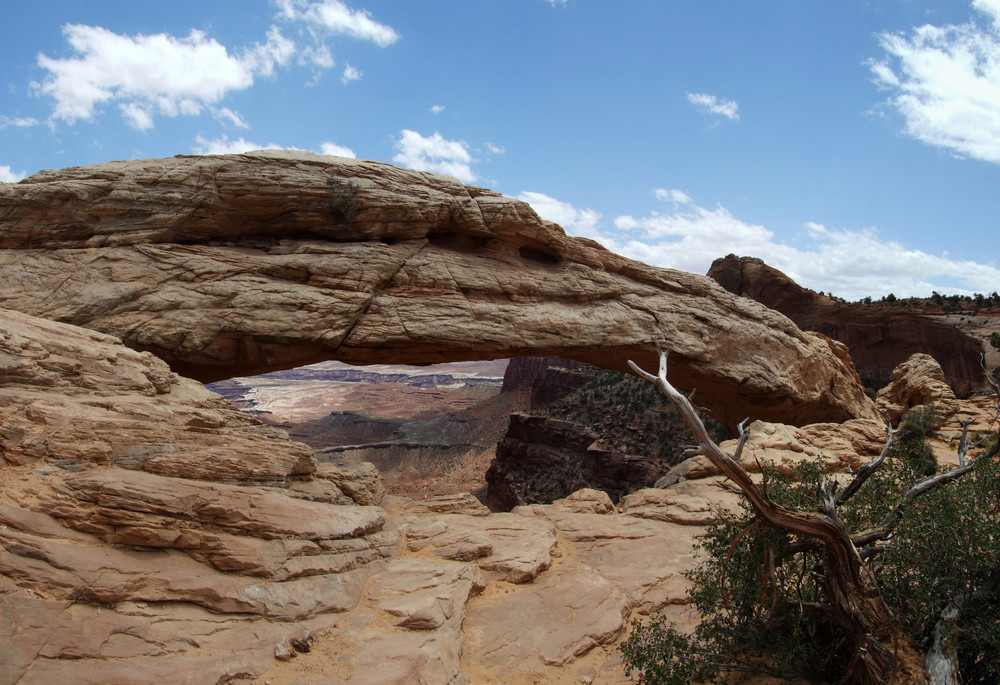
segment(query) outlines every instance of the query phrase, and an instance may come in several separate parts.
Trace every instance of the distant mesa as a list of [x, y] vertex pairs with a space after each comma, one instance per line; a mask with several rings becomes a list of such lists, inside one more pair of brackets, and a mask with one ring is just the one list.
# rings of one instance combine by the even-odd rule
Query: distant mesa
[[953, 323], [902, 308], [878, 304], [844, 303], [818, 294], [797, 284], [782, 272], [753, 257], [739, 257], [731, 254], [714, 262], [707, 274], [730, 292], [750, 298], [784, 314], [804, 330], [816, 331], [846, 345], [859, 375], [869, 385], [882, 386], [890, 382], [893, 369], [918, 352], [928, 354], [941, 365], [947, 382], [958, 396], [965, 396], [982, 385], [982, 344]]

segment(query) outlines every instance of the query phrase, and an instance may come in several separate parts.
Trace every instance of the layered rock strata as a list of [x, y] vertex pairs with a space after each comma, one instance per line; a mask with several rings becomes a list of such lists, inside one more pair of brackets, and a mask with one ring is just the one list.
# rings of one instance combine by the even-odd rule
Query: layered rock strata
[[[695, 542], [715, 511], [739, 501], [723, 479], [695, 461], [685, 462], [660, 489], [643, 489], [614, 504], [605, 493], [586, 489], [551, 504], [521, 506], [506, 514], [492, 514], [471, 495], [455, 495], [419, 502], [382, 495], [371, 469], [349, 472], [314, 464], [304, 447], [249, 419], [195, 383], [172, 374], [162, 362], [99, 333], [0, 309], [0, 682], [30, 685], [68, 682], [101, 685], [241, 682], [426, 685], [626, 682], [617, 648], [632, 618], [658, 610], [689, 623], [687, 571], [699, 561]], [[750, 462], [822, 459], [832, 471], [867, 460], [881, 448], [880, 424], [862, 419], [839, 425], [786, 426], [756, 422], [744, 455]], [[890, 400], [945, 399], [908, 390], [932, 386], [920, 380], [928, 365], [914, 363]], [[956, 400], [955, 410], [974, 418], [973, 430], [991, 430], [991, 409]]]
[[156, 683], [165, 681], [214, 682], [269, 666], [273, 646], [337, 624], [339, 614], [358, 605], [365, 578], [385, 563], [398, 546], [398, 535], [377, 505], [379, 486], [363, 468], [356, 473], [315, 465], [308, 448], [246, 416], [196, 382], [179, 377], [151, 353], [131, 351], [111, 336], [0, 309], [0, 617], [0, 682]]
[[204, 381], [281, 369], [333, 358], [352, 363], [424, 363], [531, 355], [557, 355], [624, 370], [630, 358], [647, 365], [655, 363], [654, 342], [661, 341], [673, 351], [671, 372], [678, 387], [698, 390], [698, 399], [729, 427], [747, 416], [796, 423], [875, 416], [846, 355], [826, 338], [803, 332], [782, 316], [747, 299], [731, 295], [705, 277], [649, 267], [612, 254], [591, 241], [568, 237], [558, 226], [541, 220], [526, 204], [434, 174], [404, 170], [384, 164], [300, 153], [272, 152], [239, 155], [118, 162], [39, 173], [17, 184], [0, 184], [0, 306], [113, 334], [135, 349], [154, 352], [177, 372]]

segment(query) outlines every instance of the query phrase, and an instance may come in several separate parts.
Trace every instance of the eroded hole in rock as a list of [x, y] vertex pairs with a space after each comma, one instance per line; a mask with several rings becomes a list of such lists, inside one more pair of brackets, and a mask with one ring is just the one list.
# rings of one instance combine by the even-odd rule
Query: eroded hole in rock
[[493, 449], [502, 436], [510, 413], [523, 408], [512, 394], [501, 392], [508, 359], [489, 361], [448, 363], [428, 366], [390, 365], [353, 366], [335, 361], [210, 384], [211, 388], [263, 422], [285, 429], [291, 438], [311, 445], [318, 461], [349, 467], [365, 461], [373, 463], [382, 475], [387, 492], [417, 498], [471, 491], [484, 486], [483, 476], [493, 457]]
[[[368, 461], [379, 470], [388, 493], [423, 499], [431, 496], [472, 492], [495, 511], [505, 511], [521, 504], [553, 502], [585, 487], [603, 490], [616, 502], [627, 493], [649, 486], [685, 457], [686, 430], [679, 416], [649, 384], [629, 375], [555, 357], [531, 357], [508, 360], [450, 363], [426, 366], [380, 365], [357, 367], [334, 361], [246, 378], [236, 378], [208, 386], [262, 421], [286, 430], [291, 438], [311, 445], [318, 461], [351, 468]], [[710, 422], [720, 440], [726, 436], [721, 425]]]
[[559, 255], [555, 253], [539, 247], [527, 246], [523, 246], [519, 248], [519, 252], [522, 258], [533, 261], [545, 264], [552, 264], [559, 263], [561, 260]]
[[429, 233], [428, 237], [429, 243], [448, 249], [467, 252], [471, 252], [479, 250], [483, 248], [487, 245], [487, 239], [482, 237], [471, 235], [467, 233], [450, 232]]

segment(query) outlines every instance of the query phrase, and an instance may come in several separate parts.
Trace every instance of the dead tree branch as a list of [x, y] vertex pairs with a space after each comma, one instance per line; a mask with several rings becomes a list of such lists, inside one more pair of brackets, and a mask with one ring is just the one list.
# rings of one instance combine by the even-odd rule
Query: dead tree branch
[[894, 651], [884, 645], [893, 643], [894, 627], [889, 611], [881, 597], [875, 578], [861, 558], [847, 531], [831, 506], [828, 513], [807, 512], [776, 504], [760, 491], [738, 461], [726, 454], [711, 438], [696, 411], [686, 397], [670, 384], [667, 378], [667, 353], [659, 347], [659, 369], [656, 375], [647, 372], [630, 360], [629, 365], [641, 377], [653, 383], [674, 404], [688, 425], [703, 453], [722, 473], [736, 484], [761, 519], [774, 526], [800, 536], [818, 538], [822, 547], [826, 574], [823, 582], [832, 607], [832, 619], [853, 642], [853, 656], [844, 682], [871, 685], [887, 683], [893, 675]]

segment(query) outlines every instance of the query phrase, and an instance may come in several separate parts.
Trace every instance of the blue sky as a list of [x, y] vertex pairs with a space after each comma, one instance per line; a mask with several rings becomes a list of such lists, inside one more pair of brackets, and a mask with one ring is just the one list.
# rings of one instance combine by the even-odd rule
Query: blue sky
[[1000, 230], [1000, 0], [938, 1], [787, 0], [670, 2], [663, 0], [433, 0], [227, 0], [152, 2], [117, 0], [4, 1], [0, 71], [0, 181], [13, 182], [36, 171], [112, 160], [286, 147], [385, 161], [444, 173], [529, 201], [542, 216], [640, 261], [704, 274], [713, 259], [731, 253], [760, 257], [809, 287], [847, 297], [1000, 291], [997, 257]]

